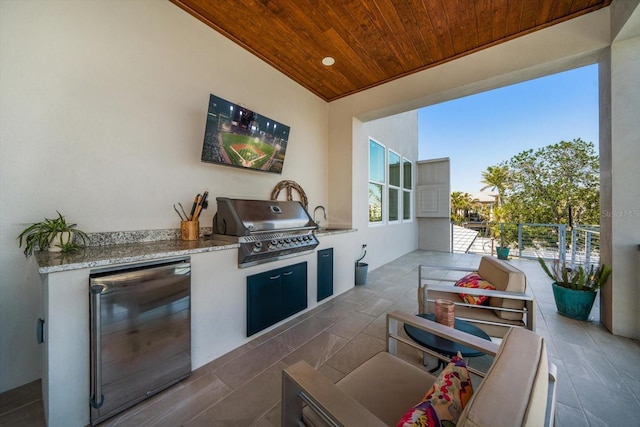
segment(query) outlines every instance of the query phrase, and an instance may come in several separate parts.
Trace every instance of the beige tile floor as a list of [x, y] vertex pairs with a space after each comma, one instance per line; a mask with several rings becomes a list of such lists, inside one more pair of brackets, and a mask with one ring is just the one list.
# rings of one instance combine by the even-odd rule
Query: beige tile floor
[[[422, 263], [474, 266], [479, 262], [479, 256], [414, 251], [369, 273], [367, 284], [355, 288], [255, 339], [247, 344], [193, 372], [190, 378], [117, 416], [105, 422], [102, 426], [259, 426], [270, 427], [280, 425], [280, 393], [282, 369], [303, 358], [335, 382], [384, 347], [385, 313], [396, 309], [417, 313], [417, 266]], [[557, 426], [607, 426], [636, 425], [640, 416], [640, 346], [638, 342], [610, 335], [598, 321], [598, 306], [593, 309], [591, 322], [579, 322], [559, 316], [556, 311], [549, 282], [535, 261], [511, 260], [513, 264], [524, 271], [538, 302], [537, 332], [546, 338], [551, 359], [559, 368]], [[42, 404], [39, 394], [39, 383], [35, 382], [0, 395], [0, 426], [44, 426]], [[413, 349], [403, 348], [401, 355], [419, 366], [422, 357]], [[481, 367], [490, 364], [490, 358], [476, 358], [469, 363], [473, 366]]]

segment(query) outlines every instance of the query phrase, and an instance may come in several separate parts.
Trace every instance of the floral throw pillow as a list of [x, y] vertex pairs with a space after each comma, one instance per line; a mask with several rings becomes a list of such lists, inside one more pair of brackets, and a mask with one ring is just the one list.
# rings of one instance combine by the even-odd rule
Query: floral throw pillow
[[[496, 287], [482, 278], [476, 271], [467, 275], [457, 281], [454, 286], [460, 287], [475, 288], [494, 290], [496, 289]], [[489, 300], [490, 296], [471, 295], [460, 293], [460, 297], [468, 304], [481, 305], [485, 303]]]
[[410, 409], [398, 423], [396, 427], [429, 427], [434, 426], [443, 427], [455, 426], [464, 408], [469, 401], [473, 392], [470, 376], [465, 363], [459, 352], [440, 374], [421, 402]]

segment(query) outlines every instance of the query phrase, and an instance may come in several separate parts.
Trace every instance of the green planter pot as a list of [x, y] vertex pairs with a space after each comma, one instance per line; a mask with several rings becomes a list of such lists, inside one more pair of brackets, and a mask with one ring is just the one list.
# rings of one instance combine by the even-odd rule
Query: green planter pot
[[496, 247], [496, 251], [498, 259], [504, 260], [508, 260], [510, 249], [509, 247]]
[[565, 288], [554, 283], [552, 283], [554, 297], [558, 313], [567, 317], [578, 320], [588, 320], [589, 316], [597, 295], [597, 292], [576, 290]]

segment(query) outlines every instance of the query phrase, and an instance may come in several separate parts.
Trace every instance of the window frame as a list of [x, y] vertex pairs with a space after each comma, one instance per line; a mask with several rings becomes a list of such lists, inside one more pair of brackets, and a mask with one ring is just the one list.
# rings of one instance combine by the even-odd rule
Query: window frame
[[[380, 226], [386, 224], [386, 211], [385, 207], [386, 201], [386, 192], [387, 172], [386, 168], [387, 160], [387, 147], [382, 143], [371, 137], [368, 137], [368, 161], [367, 165], [368, 169], [368, 186], [367, 184], [368, 194], [367, 213], [369, 226]], [[372, 221], [369, 213], [371, 204], [370, 203], [370, 189], [372, 185], [381, 186], [380, 197], [380, 206], [381, 212], [380, 217], [380, 221]], [[383, 152], [382, 159], [382, 167], [383, 181], [372, 179], [372, 169], [372, 143], [382, 148]]]
[[[387, 189], [386, 187], [387, 199], [387, 223], [392, 224], [400, 223], [402, 221], [403, 203], [403, 192], [402, 188], [403, 184], [403, 173], [402, 169], [403, 165], [402, 161], [403, 157], [398, 153], [393, 150], [389, 149], [387, 151], [387, 158], [386, 167], [388, 172]], [[398, 172], [398, 184], [397, 186], [391, 183], [391, 175], [392, 177], [391, 169], [392, 165], [391, 160], [391, 155], [397, 157], [399, 169]], [[396, 210], [397, 219], [391, 219], [391, 192], [393, 189], [397, 195]]]
[[[372, 227], [413, 222], [415, 217], [413, 210], [414, 206], [414, 186], [415, 162], [410, 160], [394, 150], [372, 137], [368, 137], [368, 183], [367, 188], [369, 193], [367, 207], [368, 225]], [[383, 150], [383, 181], [372, 179], [372, 144], [374, 144]], [[371, 189], [373, 185], [381, 187], [380, 198], [380, 206], [381, 210], [380, 221], [371, 221], [370, 211]], [[390, 160], [392, 156], [398, 158], [399, 164], [399, 180], [398, 185], [391, 184], [391, 165]], [[390, 207], [391, 196], [390, 198], [391, 191], [395, 191], [398, 197], [397, 204], [397, 219], [390, 220], [391, 205]], [[405, 169], [407, 163], [410, 168], [410, 173], [408, 187], [406, 182]], [[407, 207], [405, 201], [405, 195], [408, 195], [409, 206]], [[405, 218], [406, 208], [408, 208], [409, 217]]]
[[[402, 218], [402, 222], [412, 222], [414, 219], [414, 186], [415, 188], [414, 179], [414, 172], [415, 168], [414, 166], [414, 162], [404, 157], [401, 158], [402, 165]], [[406, 185], [405, 164], [408, 163], [411, 169], [410, 176], [409, 175], [410, 183], [410, 187], [406, 189]], [[404, 195], [408, 193], [409, 195], [409, 208], [408, 206], [409, 217], [405, 219], [404, 215], [406, 211], [404, 201]]]

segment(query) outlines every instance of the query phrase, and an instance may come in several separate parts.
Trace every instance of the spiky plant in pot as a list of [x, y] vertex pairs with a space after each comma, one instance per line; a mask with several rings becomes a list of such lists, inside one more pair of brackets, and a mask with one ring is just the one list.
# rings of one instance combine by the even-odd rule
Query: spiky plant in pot
[[588, 320], [591, 311], [597, 295], [597, 290], [605, 284], [612, 272], [611, 268], [603, 264], [597, 266], [591, 265], [584, 266], [582, 265], [572, 268], [556, 260], [551, 268], [539, 256], [538, 261], [544, 271], [553, 282], [552, 287], [555, 302], [558, 313], [567, 317], [578, 320]]
[[546, 274], [553, 282], [562, 287], [570, 289], [594, 292], [598, 290], [601, 286], [605, 284], [613, 269], [604, 264], [584, 266], [580, 265], [574, 268], [568, 267], [565, 262], [559, 262], [559, 260], [555, 260], [550, 269], [543, 259], [538, 256], [538, 261]]

